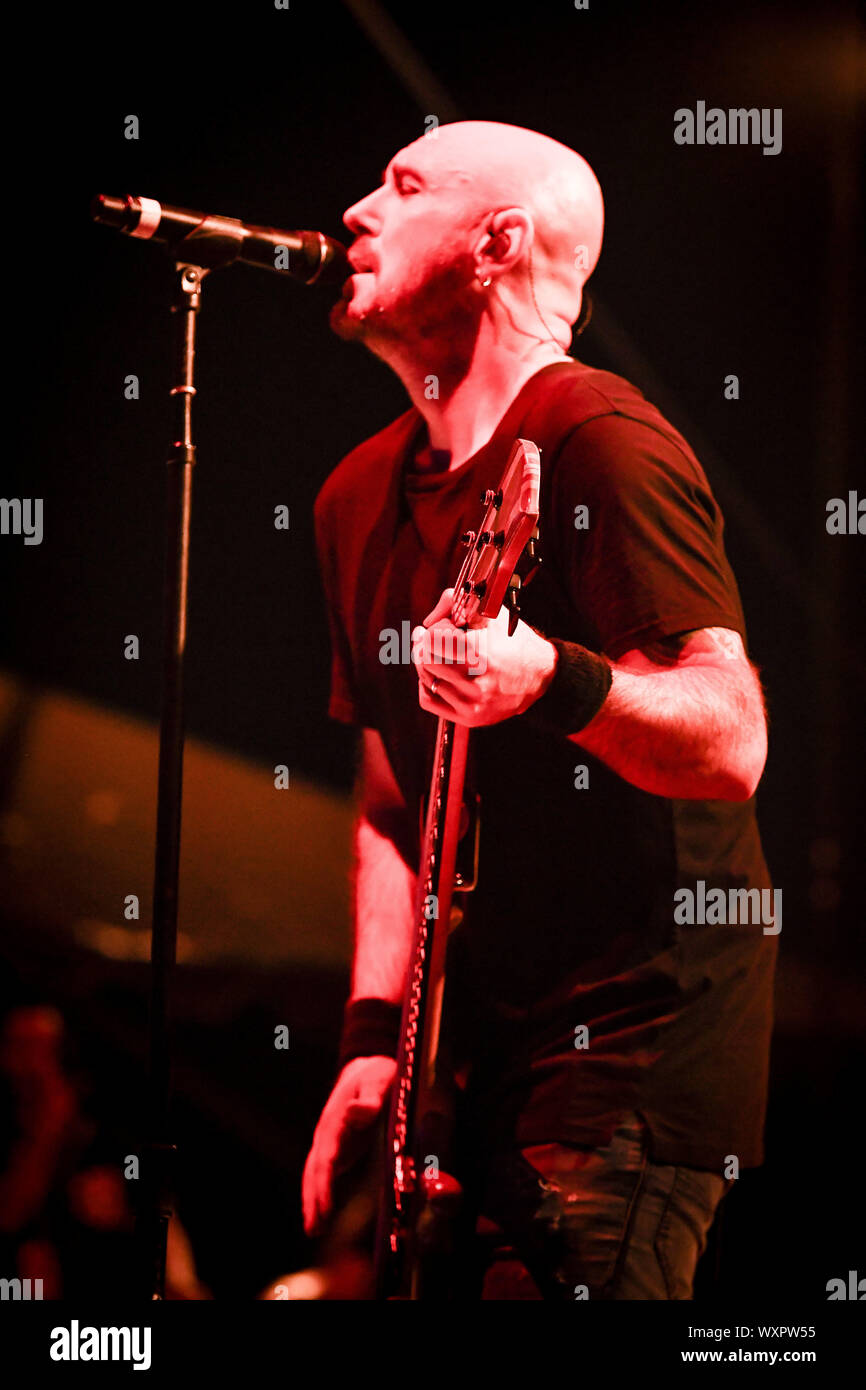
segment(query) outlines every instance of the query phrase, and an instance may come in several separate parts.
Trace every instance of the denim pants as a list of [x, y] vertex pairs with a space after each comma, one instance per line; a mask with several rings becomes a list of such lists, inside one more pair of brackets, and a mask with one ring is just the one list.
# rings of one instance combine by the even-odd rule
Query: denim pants
[[464, 1272], [463, 1297], [490, 1300], [690, 1300], [696, 1266], [718, 1207], [733, 1182], [709, 1171], [648, 1161], [648, 1131], [639, 1114], [627, 1112], [605, 1148], [588, 1149], [554, 1143], [490, 1154], [474, 1179], [474, 1214], [479, 1213], [472, 1256]]

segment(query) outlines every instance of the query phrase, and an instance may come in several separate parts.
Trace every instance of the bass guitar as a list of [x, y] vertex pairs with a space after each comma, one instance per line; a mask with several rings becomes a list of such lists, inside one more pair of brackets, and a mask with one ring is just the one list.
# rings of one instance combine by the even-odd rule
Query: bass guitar
[[[463, 915], [452, 896], [474, 886], [475, 874], [458, 871], [458, 846], [467, 824], [464, 790], [469, 729], [439, 717], [423, 834], [415, 903], [415, 933], [403, 1007], [397, 1066], [386, 1131], [385, 1175], [376, 1232], [375, 1265], [376, 1297], [383, 1299], [448, 1298], [461, 1194], [459, 1182], [449, 1170], [453, 1160], [453, 1119], [455, 1078], [441, 1036], [447, 939]], [[497, 615], [504, 601], [510, 609], [509, 635], [517, 624], [519, 589], [529, 581], [540, 562], [536, 553], [540, 484], [540, 452], [531, 440], [516, 440], [498, 488], [482, 495], [483, 514], [478, 527], [463, 534], [466, 553], [454, 586], [451, 618], [456, 627], [468, 630]], [[477, 872], [477, 805], [475, 818]]]

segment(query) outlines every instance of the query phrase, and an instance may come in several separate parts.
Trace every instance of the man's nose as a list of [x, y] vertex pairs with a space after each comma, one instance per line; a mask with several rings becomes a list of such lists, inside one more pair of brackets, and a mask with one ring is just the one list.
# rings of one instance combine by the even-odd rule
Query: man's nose
[[366, 233], [373, 234], [378, 230], [381, 220], [376, 211], [375, 200], [380, 190], [376, 190], [346, 210], [343, 215], [344, 224], [356, 237]]

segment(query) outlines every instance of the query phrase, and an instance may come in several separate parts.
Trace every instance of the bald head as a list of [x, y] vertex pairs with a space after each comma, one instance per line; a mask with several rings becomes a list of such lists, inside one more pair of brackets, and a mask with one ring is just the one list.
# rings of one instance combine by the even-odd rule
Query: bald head
[[465, 121], [443, 125], [408, 146], [400, 155], [417, 158], [441, 180], [465, 187], [467, 215], [481, 217], [500, 209], [523, 208], [532, 220], [532, 269], [536, 288], [548, 310], [572, 325], [579, 315], [582, 287], [595, 267], [601, 251], [604, 216], [602, 191], [589, 163], [572, 149], [540, 133], [508, 124], [480, 121]]

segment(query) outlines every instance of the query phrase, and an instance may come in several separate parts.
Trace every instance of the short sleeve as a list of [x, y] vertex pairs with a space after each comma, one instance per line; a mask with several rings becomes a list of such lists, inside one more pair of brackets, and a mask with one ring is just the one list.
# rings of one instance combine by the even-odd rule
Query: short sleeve
[[714, 626], [728, 627], [746, 636], [738, 588], [724, 551], [722, 516], [702, 469], [685, 445], [650, 424], [617, 413], [587, 421], [572, 432], [556, 459], [549, 524], [553, 527], [558, 568], [569, 598], [599, 640], [600, 649], [615, 660], [626, 651], [676, 633]]
[[350, 645], [339, 599], [339, 580], [335, 554], [330, 538], [326, 507], [320, 494], [316, 501], [314, 511], [315, 538], [319, 571], [325, 596], [330, 640], [331, 660], [330, 689], [328, 713], [331, 718], [346, 724], [360, 724], [364, 722], [360, 709], [361, 703], [356, 694]]

